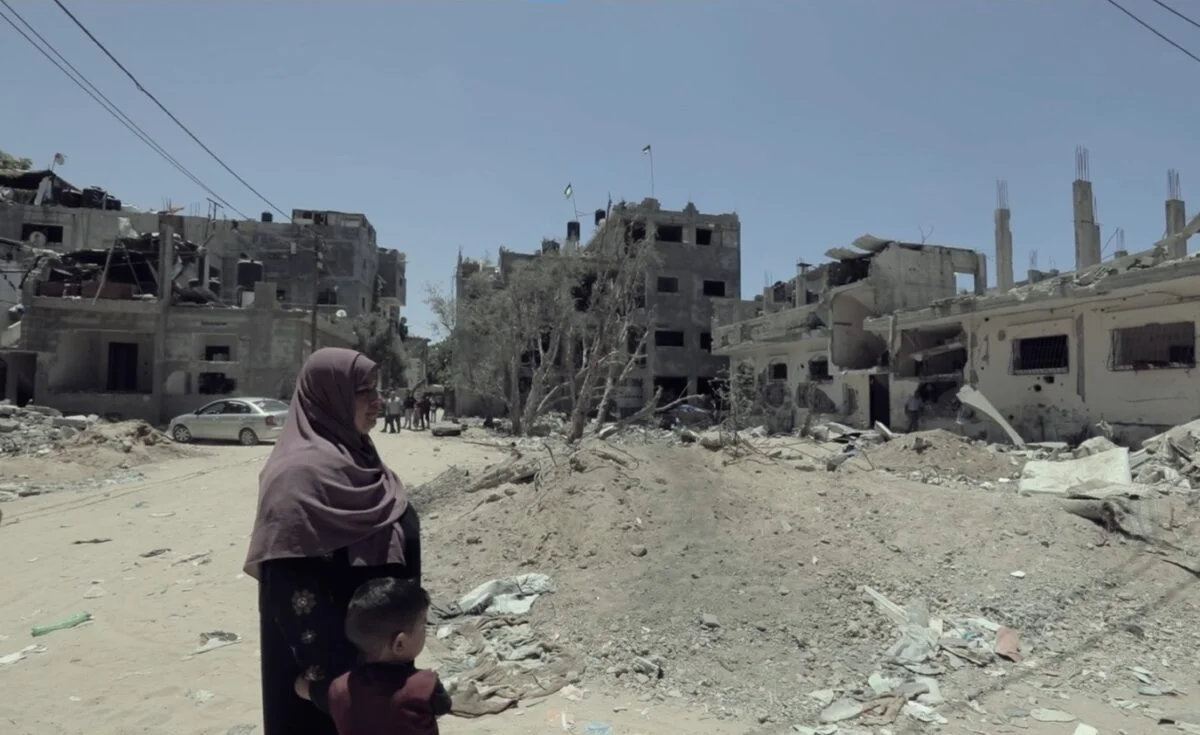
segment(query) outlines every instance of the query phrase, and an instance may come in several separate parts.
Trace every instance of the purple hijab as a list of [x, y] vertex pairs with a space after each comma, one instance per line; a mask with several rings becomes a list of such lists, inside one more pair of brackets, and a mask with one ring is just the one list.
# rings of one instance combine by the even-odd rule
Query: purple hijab
[[404, 562], [402, 533], [397, 522], [408, 506], [405, 488], [393, 472], [383, 463], [369, 437], [358, 432], [353, 422], [356, 392], [375, 389], [375, 362], [350, 349], [324, 348], [312, 353], [300, 372], [284, 429], [260, 475], [258, 508], [244, 569], [247, 574], [259, 579], [259, 564], [276, 559], [325, 556], [345, 547], [354, 566]]

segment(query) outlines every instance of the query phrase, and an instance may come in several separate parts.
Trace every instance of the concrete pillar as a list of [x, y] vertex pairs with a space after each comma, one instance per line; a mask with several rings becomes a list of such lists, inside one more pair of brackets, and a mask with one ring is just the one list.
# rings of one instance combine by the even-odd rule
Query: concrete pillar
[[974, 293], [981, 296], [985, 294], [988, 286], [987, 271], [987, 259], [986, 254], [976, 252], [977, 264], [974, 276]]
[[[1166, 231], [1168, 235], [1174, 235], [1183, 231], [1186, 225], [1185, 203], [1179, 199], [1168, 199], [1165, 204], [1166, 220]], [[1187, 256], [1187, 243], [1186, 239], [1181, 238], [1168, 248], [1168, 258], [1182, 258]]]
[[1075, 267], [1078, 272], [1101, 262], [1101, 254], [1099, 229], [1094, 220], [1094, 208], [1092, 186], [1091, 182], [1077, 178], [1073, 183], [1073, 201], [1075, 240]]
[[1010, 210], [1006, 208], [997, 208], [994, 213], [995, 229], [995, 250], [997, 285], [999, 291], [1006, 292], [1012, 288], [1014, 281], [1012, 239], [1010, 224], [1011, 216]]

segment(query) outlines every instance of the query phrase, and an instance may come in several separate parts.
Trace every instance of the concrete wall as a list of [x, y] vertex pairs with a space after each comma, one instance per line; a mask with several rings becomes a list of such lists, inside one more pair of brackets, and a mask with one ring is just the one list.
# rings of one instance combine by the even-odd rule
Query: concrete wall
[[[34, 298], [22, 321], [22, 349], [39, 353], [33, 400], [69, 413], [113, 414], [158, 422], [158, 408], [153, 399], [154, 332], [159, 310], [154, 302], [108, 300], [90, 301], [74, 299]], [[255, 300], [259, 308], [243, 309], [177, 305], [171, 309], [167, 329], [164, 400], [168, 415], [188, 412], [223, 394], [201, 392], [201, 374], [220, 373], [236, 382], [232, 394], [287, 398], [308, 349], [311, 325], [309, 313], [275, 309], [268, 293]], [[138, 368], [135, 390], [116, 392], [107, 389], [109, 347], [112, 342], [136, 343]], [[352, 346], [350, 337], [322, 319], [318, 332], [318, 346]], [[274, 285], [267, 283], [259, 291], [271, 291]]]
[[[774, 431], [788, 431], [800, 427], [810, 412], [820, 416], [843, 419], [844, 375], [835, 369], [829, 372], [828, 377], [814, 378], [809, 373], [814, 361], [829, 362], [829, 340], [826, 332], [813, 331], [806, 338], [789, 340], [785, 342], [743, 342], [718, 350], [734, 365], [745, 362], [750, 364], [755, 374], [764, 377], [762, 416], [752, 417], [751, 423], [761, 423]], [[775, 368], [779, 364], [786, 368], [786, 377], [779, 378]]]

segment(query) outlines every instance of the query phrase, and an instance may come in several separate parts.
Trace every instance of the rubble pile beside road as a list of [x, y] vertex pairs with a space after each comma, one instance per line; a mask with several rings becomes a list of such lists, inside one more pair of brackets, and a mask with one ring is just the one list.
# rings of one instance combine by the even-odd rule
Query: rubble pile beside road
[[0, 456], [7, 456], [27, 454], [48, 454], [61, 442], [71, 439], [98, 421], [98, 417], [81, 415], [65, 416], [58, 410], [42, 406], [30, 405], [19, 407], [4, 401], [0, 406]]

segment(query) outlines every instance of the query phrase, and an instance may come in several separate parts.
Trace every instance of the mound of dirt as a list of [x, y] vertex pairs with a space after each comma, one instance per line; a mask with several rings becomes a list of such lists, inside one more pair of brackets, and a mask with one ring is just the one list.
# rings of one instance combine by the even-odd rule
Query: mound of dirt
[[933, 484], [966, 484], [995, 483], [1002, 478], [1009, 479], [1018, 477], [1026, 459], [1019, 455], [1007, 453], [1001, 447], [969, 439], [940, 429], [898, 435], [878, 447], [868, 451], [871, 464], [876, 468], [909, 475], [912, 479]]
[[112, 465], [133, 466], [182, 457], [197, 456], [204, 452], [199, 449], [175, 443], [165, 434], [144, 421], [137, 420], [115, 422], [97, 421], [84, 430], [61, 442], [55, 456], [63, 461], [90, 465], [99, 467]]
[[[457, 595], [486, 579], [533, 571], [552, 575], [558, 590], [533, 607], [535, 625], [588, 660], [588, 676], [631, 688], [643, 699], [692, 699], [716, 716], [756, 716], [763, 722], [814, 722], [831, 695], [873, 698], [868, 680], [874, 673], [909, 681], [916, 673], [936, 676], [948, 706], [964, 706], [973, 693], [1029, 671], [993, 654], [990, 637], [979, 653], [950, 655], [907, 668], [889, 663], [885, 651], [901, 636], [896, 624], [863, 594], [867, 585], [901, 606], [922, 603], [950, 631], [975, 645], [1001, 625], [1019, 633], [1024, 659], [1046, 667], [1061, 667], [1060, 654], [1073, 656], [1070, 666], [1110, 671], [1154, 659], [1191, 660], [1200, 636], [1165, 606], [1196, 608], [1200, 595], [1190, 587], [1146, 617], [1166, 587], [1184, 584], [1191, 575], [1137, 552], [1140, 547], [1063, 511], [1050, 500], [921, 485], [883, 472], [828, 473], [805, 471], [758, 454], [736, 459], [698, 447], [615, 447], [598, 442], [541, 460], [535, 473], [513, 473], [511, 465], [530, 461], [529, 455], [489, 469], [484, 475], [521, 478], [488, 486], [478, 476], [454, 470], [412, 493], [426, 517], [440, 519], [426, 536], [428, 578], [436, 594]], [[1013, 472], [1007, 457], [991, 455], [952, 435], [927, 432], [935, 460], [923, 458], [912, 466], [943, 463], [956, 474]], [[899, 459], [918, 450], [899, 444], [872, 452]], [[1103, 687], [1102, 679], [1076, 682], [1077, 687]]]

